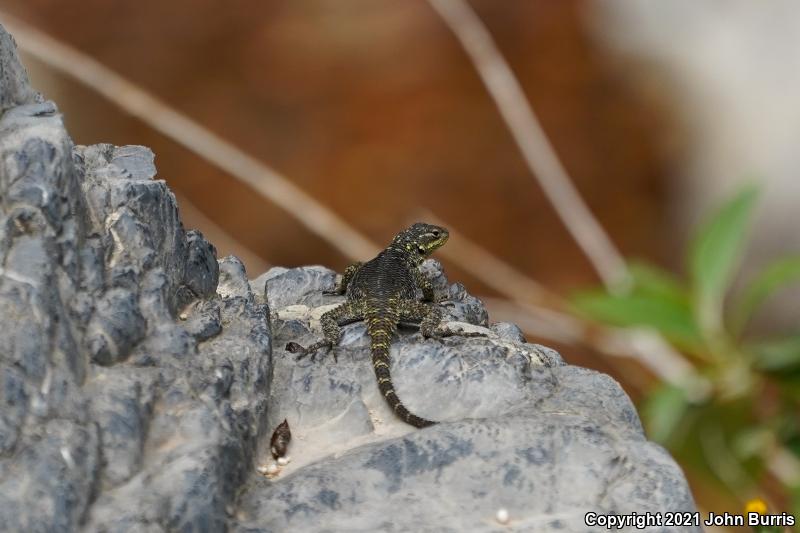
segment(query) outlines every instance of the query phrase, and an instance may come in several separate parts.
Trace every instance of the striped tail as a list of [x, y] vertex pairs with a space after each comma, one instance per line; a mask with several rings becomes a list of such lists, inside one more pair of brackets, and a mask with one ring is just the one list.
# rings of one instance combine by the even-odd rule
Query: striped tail
[[404, 406], [394, 390], [390, 374], [389, 344], [394, 325], [391, 320], [376, 318], [368, 321], [368, 330], [371, 340], [372, 363], [378, 383], [379, 390], [395, 413], [408, 423], [418, 428], [424, 428], [435, 424], [436, 422], [424, 419], [413, 414]]

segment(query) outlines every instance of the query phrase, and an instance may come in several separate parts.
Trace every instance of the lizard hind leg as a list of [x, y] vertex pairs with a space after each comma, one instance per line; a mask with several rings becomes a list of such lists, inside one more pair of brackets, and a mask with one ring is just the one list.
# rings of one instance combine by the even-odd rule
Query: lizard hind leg
[[310, 354], [312, 362], [315, 360], [317, 351], [321, 348], [331, 348], [332, 346], [328, 341], [323, 340], [306, 347], [305, 347], [293, 341], [286, 344], [285, 348], [288, 352], [296, 354], [295, 360], [298, 361], [304, 358]]
[[[330, 349], [336, 346], [340, 340], [342, 332], [341, 326], [363, 319], [363, 315], [360, 310], [360, 306], [352, 302], [346, 302], [341, 305], [323, 314], [320, 320], [322, 327], [324, 338], [321, 340], [305, 348], [295, 342], [291, 342], [287, 343], [285, 349], [291, 353], [297, 353], [295, 360], [300, 360], [310, 354], [313, 362], [316, 356], [316, 352], [321, 348], [326, 348]], [[335, 362], [339, 362], [335, 350], [333, 354]]]

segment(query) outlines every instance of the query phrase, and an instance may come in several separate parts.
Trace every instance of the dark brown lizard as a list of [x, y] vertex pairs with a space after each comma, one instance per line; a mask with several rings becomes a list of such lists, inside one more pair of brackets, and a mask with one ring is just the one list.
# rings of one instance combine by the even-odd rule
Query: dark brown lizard
[[[390, 341], [400, 321], [420, 322], [420, 332], [426, 337], [441, 337], [455, 334], [467, 336], [479, 335], [474, 333], [453, 332], [440, 330], [441, 310], [434, 302], [434, 292], [431, 283], [419, 270], [421, 263], [448, 240], [449, 234], [444, 228], [424, 223], [415, 223], [395, 237], [389, 245], [373, 259], [365, 263], [355, 263], [347, 268], [334, 292], [347, 295], [346, 301], [336, 308], [323, 314], [321, 318], [324, 339], [306, 348], [292, 342], [287, 344], [288, 351], [299, 353], [297, 360], [314, 353], [322, 347], [331, 348], [340, 341], [342, 325], [365, 319], [371, 342], [372, 362], [380, 391], [397, 415], [413, 426], [423, 428], [436, 423], [415, 415], [404, 406], [395, 391], [390, 377]], [[418, 300], [417, 289], [422, 291], [423, 301]]]

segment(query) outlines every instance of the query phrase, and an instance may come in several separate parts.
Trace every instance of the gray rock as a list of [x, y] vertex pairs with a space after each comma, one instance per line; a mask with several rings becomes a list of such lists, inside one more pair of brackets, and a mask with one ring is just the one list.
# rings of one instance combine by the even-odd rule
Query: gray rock
[[204, 239], [200, 232], [194, 230], [187, 233], [188, 251], [188, 256], [186, 268], [186, 286], [192, 291], [193, 295], [202, 298], [212, 296], [217, 288], [219, 277], [219, 266], [216, 260], [216, 249]]
[[328, 268], [317, 266], [300, 269], [287, 269], [280, 267], [273, 268], [257, 278], [252, 283], [254, 292], [265, 294], [272, 309], [282, 308], [291, 303], [307, 305], [322, 305], [324, 298], [323, 291], [332, 291], [335, 285], [336, 273]]
[[4, 30], [0, 30], [0, 89], [0, 115], [8, 109], [22, 105], [42, 102], [42, 97], [31, 88], [28, 79], [27, 73], [17, 58], [16, 47], [12, 36]]
[[[370, 362], [369, 343], [363, 322], [344, 326], [341, 341], [331, 354], [319, 353], [315, 363], [308, 358], [298, 361], [282, 347], [290, 340], [306, 345], [320, 338], [319, 316], [344, 298], [322, 294], [331, 287], [331, 272], [321, 276], [318, 267], [272, 269], [252, 284], [265, 288], [271, 306], [276, 349], [268, 419], [271, 429], [287, 418], [294, 437], [288, 451], [293, 460], [272, 477], [251, 476], [241, 493], [233, 531], [495, 531], [502, 527], [495, 518], [499, 509], [507, 509], [512, 531], [586, 531], [584, 513], [641, 513], [675, 509], [694, 511], [694, 503], [680, 469], [663, 449], [645, 439], [635, 408], [617, 383], [606, 375], [565, 364], [557, 351], [526, 342], [514, 324], [494, 324], [486, 328], [486, 309], [458, 284], [448, 285], [439, 264], [429, 260], [423, 268], [437, 279], [436, 293], [450, 296], [440, 304], [449, 310], [447, 328], [481, 331], [486, 337], [424, 339], [415, 328], [401, 328], [391, 347], [394, 388], [413, 413], [443, 423], [418, 431], [397, 418], [380, 395]], [[650, 531], [681, 531], [658, 527]]]
[[93, 360], [99, 364], [108, 365], [118, 362], [128, 355], [130, 351], [145, 335], [146, 323], [138, 307], [138, 299], [134, 293], [129, 290], [121, 288], [111, 288], [102, 295], [97, 301], [94, 315], [87, 326], [86, 341], [89, 353]]
[[174, 197], [163, 181], [154, 180], [153, 154], [145, 147], [73, 146], [54, 103], [45, 101], [30, 88], [9, 35], [0, 27], [0, 153], [0, 322], [4, 325], [0, 349], [0, 530], [41, 532], [83, 531], [221, 531], [227, 527], [230, 507], [251, 468], [259, 438], [264, 429], [271, 370], [271, 344], [268, 307], [254, 301], [242, 264], [225, 269], [225, 283], [239, 287], [238, 293], [217, 294], [220, 271], [213, 248], [199, 232], [184, 232]]
[[521, 330], [516, 324], [505, 322], [499, 322], [491, 324], [490, 329], [500, 337], [513, 342], [525, 343], [525, 337]]
[[[198, 232], [183, 230], [173, 193], [156, 176], [152, 152], [141, 146], [73, 146], [56, 108], [30, 88], [9, 36], [0, 27], [0, 154], [0, 322], [5, 328], [0, 340], [0, 524], [12, 531], [52, 532], [281, 531], [496, 531], [496, 512], [506, 508], [515, 531], [586, 531], [582, 514], [590, 510], [611, 513], [695, 510], [684, 477], [665, 450], [645, 440], [635, 408], [616, 382], [607, 376], [565, 364], [556, 351], [526, 341], [514, 324], [490, 324], [484, 305], [461, 285], [449, 283], [438, 261], [424, 263], [449, 329], [481, 332], [485, 336], [424, 339], [414, 324], [403, 324], [391, 348], [393, 378], [399, 395], [413, 412], [442, 423], [419, 431], [397, 419], [377, 390], [364, 323], [349, 324], [333, 353], [298, 362], [283, 348], [289, 340], [307, 345], [320, 337], [319, 316], [344, 298], [324, 293], [334, 288], [336, 273], [323, 267], [275, 268], [249, 282], [243, 264], [233, 256], [217, 261], [215, 248]], [[270, 433], [286, 417], [293, 434], [289, 464], [268, 467]]]

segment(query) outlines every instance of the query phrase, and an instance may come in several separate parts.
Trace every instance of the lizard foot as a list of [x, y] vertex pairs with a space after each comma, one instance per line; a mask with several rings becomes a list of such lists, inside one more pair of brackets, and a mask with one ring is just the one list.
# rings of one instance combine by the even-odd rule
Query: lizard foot
[[[285, 347], [288, 352], [296, 354], [295, 361], [298, 361], [304, 358], [310, 354], [312, 362], [315, 362], [318, 349], [325, 347], [330, 350], [331, 346], [327, 343], [319, 343], [306, 348], [295, 342], [288, 342]], [[338, 358], [336, 352], [333, 350], [333, 355], [334, 361], [338, 363]]]
[[324, 290], [323, 289], [322, 294], [327, 296], [336, 295], [344, 295], [345, 293], [346, 292], [339, 287], [337, 286], [330, 290]]
[[334, 283], [334, 287], [331, 289], [321, 291], [323, 295], [344, 295], [346, 291], [342, 285], [341, 280]]

